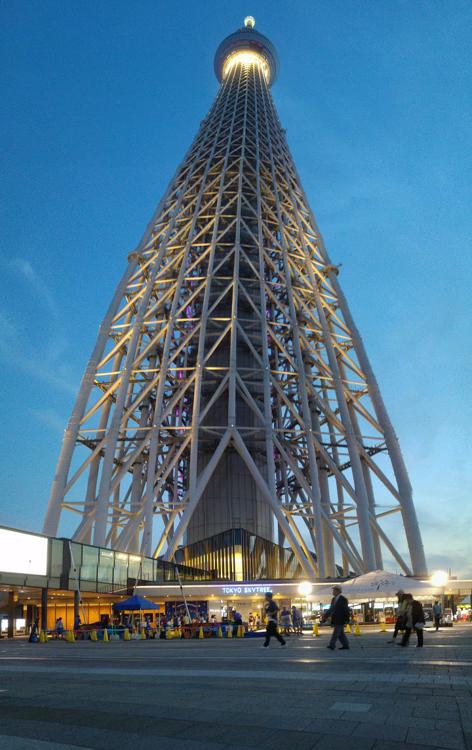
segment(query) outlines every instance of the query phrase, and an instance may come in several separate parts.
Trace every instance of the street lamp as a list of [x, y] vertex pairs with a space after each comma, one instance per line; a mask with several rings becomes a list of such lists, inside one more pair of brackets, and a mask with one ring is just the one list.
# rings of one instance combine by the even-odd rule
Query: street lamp
[[445, 622], [444, 610], [445, 600], [445, 587], [448, 582], [449, 578], [448, 574], [445, 571], [439, 570], [434, 572], [431, 576], [430, 581], [433, 586], [437, 588], [441, 588], [441, 609], [443, 621], [443, 625]]
[[298, 592], [301, 596], [306, 597], [307, 597], [311, 594], [313, 587], [313, 585], [309, 582], [304, 582], [300, 583], [298, 587]]
[[300, 583], [298, 587], [298, 591], [299, 595], [305, 599], [305, 607], [308, 615], [308, 603], [307, 598], [312, 592], [313, 587], [312, 583], [308, 582], [309, 581], [305, 581]]
[[445, 587], [449, 579], [448, 575], [445, 571], [439, 570], [434, 572], [431, 576], [430, 583], [435, 587]]

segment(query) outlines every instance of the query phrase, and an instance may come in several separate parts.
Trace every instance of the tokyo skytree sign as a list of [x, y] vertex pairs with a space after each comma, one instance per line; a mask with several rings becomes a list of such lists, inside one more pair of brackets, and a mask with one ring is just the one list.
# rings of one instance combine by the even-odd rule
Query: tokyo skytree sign
[[[305, 575], [314, 578], [336, 577], [339, 571], [361, 573], [382, 568], [385, 552], [405, 574], [425, 575], [426, 565], [410, 484], [401, 451], [361, 339], [340, 286], [337, 267], [330, 261], [295, 167], [270, 93], [279, 67], [273, 43], [254, 29], [254, 19], [247, 17], [244, 27], [227, 37], [216, 50], [215, 71], [220, 84], [216, 99], [129, 262], [102, 322], [65, 434], [44, 525], [44, 533], [56, 535], [61, 517], [71, 511], [77, 518], [74, 540], [172, 560], [178, 548], [238, 527], [291, 549]], [[385, 531], [385, 518], [395, 514], [409, 558], [403, 556]]]

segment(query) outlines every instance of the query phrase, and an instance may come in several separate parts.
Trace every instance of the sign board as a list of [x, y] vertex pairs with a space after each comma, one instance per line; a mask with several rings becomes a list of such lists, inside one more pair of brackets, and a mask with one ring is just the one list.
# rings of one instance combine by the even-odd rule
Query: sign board
[[45, 576], [47, 573], [47, 558], [48, 542], [47, 538], [30, 534], [0, 528], [0, 572], [30, 575], [38, 575]]
[[221, 587], [221, 591], [223, 595], [252, 594], [264, 594], [267, 592], [273, 591], [274, 587], [267, 586], [261, 585], [241, 585], [225, 586]]

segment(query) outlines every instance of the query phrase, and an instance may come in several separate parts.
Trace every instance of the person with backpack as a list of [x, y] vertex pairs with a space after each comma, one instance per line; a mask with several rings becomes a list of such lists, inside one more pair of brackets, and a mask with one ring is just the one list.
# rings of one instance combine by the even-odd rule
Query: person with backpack
[[338, 638], [341, 644], [340, 650], [349, 650], [349, 643], [344, 631], [344, 627], [349, 622], [350, 614], [347, 598], [342, 595], [342, 590], [340, 586], [334, 586], [332, 590], [333, 596], [330, 606], [323, 619], [324, 622], [330, 617], [333, 631], [330, 641], [327, 648], [334, 651]]
[[265, 603], [264, 607], [267, 621], [266, 628], [266, 637], [263, 646], [268, 647], [272, 636], [275, 637], [279, 642], [281, 646], [285, 646], [286, 642], [279, 633], [277, 628], [278, 620], [278, 614], [279, 608], [273, 598], [272, 592], [267, 592], [265, 595]]

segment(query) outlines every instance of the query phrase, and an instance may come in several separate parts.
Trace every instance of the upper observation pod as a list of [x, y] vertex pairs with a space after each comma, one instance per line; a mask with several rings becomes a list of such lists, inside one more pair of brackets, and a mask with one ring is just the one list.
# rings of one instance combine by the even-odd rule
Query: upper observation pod
[[266, 37], [255, 30], [255, 19], [251, 16], [247, 16], [244, 20], [244, 27], [225, 38], [218, 47], [215, 56], [214, 65], [215, 73], [220, 83], [224, 80], [232, 68], [238, 64], [256, 64], [260, 66], [268, 85], [272, 85], [276, 79], [279, 65], [276, 51], [274, 46]]

